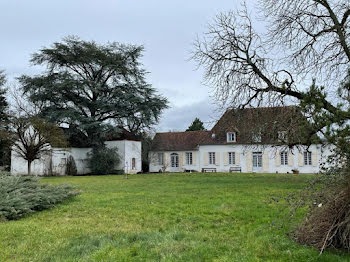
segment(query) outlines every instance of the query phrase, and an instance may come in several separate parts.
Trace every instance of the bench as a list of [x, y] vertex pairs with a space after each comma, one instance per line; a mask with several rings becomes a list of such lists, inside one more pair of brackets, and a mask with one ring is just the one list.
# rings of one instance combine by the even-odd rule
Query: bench
[[184, 172], [192, 173], [196, 173], [199, 171], [190, 169], [185, 169]]
[[202, 168], [202, 172], [216, 172], [216, 168]]
[[229, 172], [242, 172], [242, 170], [240, 166], [235, 166], [237, 167], [230, 167]]

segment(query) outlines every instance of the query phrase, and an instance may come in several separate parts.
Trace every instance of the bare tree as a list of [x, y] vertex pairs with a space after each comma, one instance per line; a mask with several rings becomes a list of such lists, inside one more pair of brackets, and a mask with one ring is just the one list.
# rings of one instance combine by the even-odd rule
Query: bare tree
[[34, 160], [39, 159], [45, 154], [49, 153], [52, 146], [62, 147], [66, 145], [66, 141], [62, 130], [57, 126], [42, 119], [34, 117], [21, 117], [17, 118], [13, 118], [11, 122], [12, 123], [13, 139], [13, 150], [21, 157], [27, 161], [28, 165], [28, 175], [31, 175], [31, 165]]
[[[308, 115], [313, 121], [313, 128], [310, 129], [311, 135], [318, 132], [324, 132], [332, 118], [339, 122], [350, 119], [349, 101], [349, 90], [345, 85], [341, 85], [346, 79], [350, 56], [348, 40], [350, 5], [348, 1], [338, 1], [330, 3], [325, 0], [310, 0], [306, 1], [298, 0], [261, 0], [260, 4], [268, 23], [268, 35], [258, 34], [254, 29], [253, 22], [244, 3], [241, 11], [233, 11], [217, 15], [204, 38], [199, 38], [196, 42], [193, 57], [205, 70], [205, 80], [209, 85], [214, 87], [215, 95], [224, 107], [242, 107], [254, 105], [276, 105], [284, 104], [289, 101], [296, 102], [304, 106]], [[302, 81], [305, 77], [332, 80], [331, 85], [321, 82], [325, 87], [320, 87], [313, 83], [309, 83], [310, 88], [306, 88]], [[327, 112], [327, 118], [317, 122], [320, 112]]]
[[63, 132], [59, 127], [42, 119], [34, 117], [19, 117], [17, 118], [13, 118], [11, 122], [12, 123], [13, 139], [13, 150], [21, 157], [27, 161], [28, 167], [28, 175], [31, 175], [31, 165], [34, 160], [39, 159], [45, 154], [51, 150], [51, 146], [65, 146], [66, 143]]
[[[308, 120], [305, 130], [307, 139], [320, 132], [326, 140], [336, 146], [333, 156], [335, 166], [328, 169], [328, 173], [313, 184], [313, 190], [308, 189], [301, 202], [292, 198], [290, 203], [303, 206], [306, 202], [310, 211], [307, 218], [297, 231], [296, 237], [301, 243], [313, 245], [322, 251], [328, 247], [350, 250], [349, 237], [349, 215], [348, 208], [350, 201], [350, 139], [350, 46], [349, 42], [350, 26], [350, 2], [346, 0], [333, 1], [325, 0], [259, 0], [261, 10], [265, 17], [267, 34], [259, 34], [254, 29], [254, 24], [245, 5], [241, 11], [224, 13], [217, 16], [204, 38], [197, 40], [193, 57], [205, 70], [205, 81], [214, 87], [216, 97], [226, 107], [242, 107], [254, 105], [278, 105], [293, 102]], [[322, 210], [315, 207], [314, 202], [322, 203]], [[311, 144], [311, 140], [302, 142]], [[305, 85], [309, 79], [309, 87]]]
[[67, 145], [67, 142], [62, 129], [56, 125], [38, 117], [41, 109], [41, 104], [37, 104], [31, 103], [26, 95], [22, 95], [21, 91], [17, 86], [12, 86], [9, 91], [12, 102], [11, 107], [12, 115], [10, 123], [10, 130], [9, 135], [12, 141], [12, 149], [22, 158], [27, 161], [28, 175], [31, 175], [31, 165], [34, 160], [40, 159], [43, 155], [48, 154], [51, 150], [52, 146], [63, 147]]

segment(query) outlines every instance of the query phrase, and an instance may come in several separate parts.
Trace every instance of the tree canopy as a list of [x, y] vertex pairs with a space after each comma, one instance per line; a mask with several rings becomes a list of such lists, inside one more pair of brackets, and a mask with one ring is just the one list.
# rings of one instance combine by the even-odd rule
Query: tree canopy
[[67, 133], [72, 135], [79, 136], [85, 145], [91, 145], [102, 142], [105, 135], [117, 126], [123, 126], [136, 133], [157, 123], [161, 113], [167, 106], [167, 99], [158, 94], [145, 79], [146, 72], [140, 62], [143, 50], [143, 46], [127, 45], [114, 42], [106, 44], [99, 44], [93, 41], [84, 41], [75, 37], [68, 37], [59, 42], [54, 43], [51, 47], [42, 49], [33, 55], [31, 61], [35, 65], [41, 65], [46, 66], [46, 70], [40, 75], [34, 77], [23, 75], [19, 79], [24, 94], [34, 103], [40, 106], [41, 111], [40, 115], [50, 121], [60, 124], [67, 124], [69, 128]]
[[187, 129], [186, 131], [195, 131], [206, 130], [203, 123], [199, 118], [195, 118], [193, 122], [191, 124]]
[[4, 126], [4, 123], [8, 121], [8, 102], [6, 98], [6, 89], [3, 88], [6, 82], [6, 76], [4, 72], [5, 71], [0, 70], [0, 118], [1, 126]]
[[309, 244], [323, 251], [327, 247], [350, 250], [349, 235], [350, 214], [348, 210], [350, 203], [350, 92], [350, 37], [350, 2], [346, 0], [333, 1], [323, 0], [259, 0], [262, 13], [265, 17], [267, 34], [262, 34], [255, 30], [254, 24], [244, 3], [241, 10], [219, 14], [210, 26], [207, 34], [196, 42], [194, 58], [205, 70], [205, 78], [215, 89], [216, 98], [226, 107], [266, 106], [292, 104], [297, 104], [299, 109], [308, 120], [305, 130], [307, 140], [303, 143], [310, 145], [314, 134], [320, 134], [324, 142], [334, 145], [332, 157], [324, 176], [316, 176], [308, 188], [296, 198], [288, 196], [292, 209], [296, 207], [308, 208], [307, 219], [297, 227], [295, 237], [303, 244]]
[[[319, 132], [326, 138], [335, 123], [337, 127], [336, 132], [349, 128], [347, 122], [350, 118], [348, 73], [350, 58], [349, 36], [350, 32], [349, 26], [350, 4], [346, 0], [332, 2], [325, 0], [260, 0], [261, 13], [265, 16], [267, 35], [257, 32], [245, 3], [240, 10], [227, 12], [217, 15], [204, 37], [197, 40], [193, 57], [205, 70], [205, 79], [214, 89], [215, 97], [226, 107], [267, 106], [274, 105], [299, 104], [312, 126], [309, 130], [309, 137]], [[317, 81], [311, 82], [312, 77]]]
[[1, 166], [10, 165], [10, 148], [11, 144], [10, 142], [8, 130], [9, 118], [9, 105], [6, 96], [7, 90], [3, 87], [6, 83], [6, 77], [5, 72], [0, 70], [0, 164]]

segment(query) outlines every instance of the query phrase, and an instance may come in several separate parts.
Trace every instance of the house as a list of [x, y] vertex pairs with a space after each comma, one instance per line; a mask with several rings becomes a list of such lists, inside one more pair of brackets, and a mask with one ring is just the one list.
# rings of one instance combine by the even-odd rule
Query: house
[[[77, 173], [81, 175], [91, 173], [88, 164], [88, 155], [92, 149], [87, 147], [78, 147], [77, 144], [69, 143], [75, 147], [65, 148], [59, 148], [51, 147], [48, 153], [44, 154], [40, 159], [32, 162], [31, 170], [33, 175], [45, 176], [54, 175], [65, 175], [66, 168], [68, 157], [72, 156], [75, 161], [77, 169]], [[118, 136], [109, 136], [105, 144], [109, 148], [117, 148], [120, 159], [119, 165], [115, 167], [115, 170], [122, 171], [130, 174], [140, 172], [142, 171], [141, 146], [141, 141], [131, 133], [124, 129], [123, 128]], [[27, 161], [21, 157], [12, 149], [11, 156], [11, 174], [27, 174]]]
[[321, 165], [325, 163], [331, 152], [330, 147], [322, 145], [318, 136], [312, 137], [313, 143], [309, 147], [301, 146], [305, 141], [305, 129], [308, 123], [296, 107], [290, 106], [288, 107], [272, 107], [233, 109], [227, 111], [210, 131], [194, 131], [157, 133], [154, 137], [149, 155], [150, 165], [150, 172], [182, 172], [186, 171], [221, 172], [251, 172], [274, 173], [290, 173], [294, 172], [305, 173], [316, 173], [320, 171]]

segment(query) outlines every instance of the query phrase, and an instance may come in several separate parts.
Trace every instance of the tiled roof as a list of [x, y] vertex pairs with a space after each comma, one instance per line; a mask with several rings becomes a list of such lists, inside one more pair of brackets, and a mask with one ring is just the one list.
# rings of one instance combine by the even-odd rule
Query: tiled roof
[[306, 120], [296, 106], [285, 106], [283, 107], [265, 107], [255, 108], [233, 109], [226, 111], [224, 114], [213, 128], [212, 132], [216, 134], [217, 140], [221, 143], [226, 143], [226, 132], [237, 132], [237, 144], [251, 144], [258, 143], [253, 140], [253, 136], [261, 136], [261, 144], [273, 144], [278, 143], [278, 133], [282, 131], [285, 132], [289, 140], [301, 140], [302, 131], [299, 127], [303, 124], [307, 124]]
[[154, 138], [152, 144], [151, 151], [172, 151], [193, 150], [197, 149], [198, 145], [201, 144], [201, 141], [207, 140], [210, 135], [211, 131], [188, 131], [184, 132], [175, 132], [157, 133]]
[[[285, 132], [289, 143], [303, 143], [305, 139], [301, 126], [307, 125], [308, 123], [296, 106], [285, 106], [283, 107], [264, 107], [256, 108], [234, 109], [227, 110], [211, 131], [196, 131], [176, 132], [158, 133], [154, 136], [151, 151], [172, 151], [193, 150], [197, 149], [198, 145], [212, 145], [235, 144], [274, 144], [281, 143], [278, 136], [281, 131]], [[236, 142], [227, 142], [226, 137], [227, 132], [237, 132]], [[261, 136], [261, 142], [254, 141], [253, 136]]]

